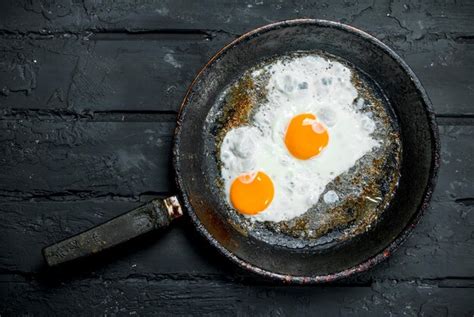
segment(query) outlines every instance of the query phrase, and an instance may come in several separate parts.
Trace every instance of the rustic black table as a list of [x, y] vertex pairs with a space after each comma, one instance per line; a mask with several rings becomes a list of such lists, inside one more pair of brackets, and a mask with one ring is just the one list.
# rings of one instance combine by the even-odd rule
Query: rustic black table
[[[87, 0], [11, 1], [0, 2], [0, 315], [134, 315], [138, 314], [297, 315], [474, 315], [474, 2], [468, 0], [448, 1], [266, 1], [135, 1]], [[241, 271], [221, 257], [200, 238], [187, 219], [181, 219], [171, 230], [142, 238], [95, 258], [51, 271], [44, 266], [40, 251], [43, 246], [99, 223], [153, 198], [173, 192], [170, 163], [170, 149], [177, 110], [187, 87], [198, 70], [214, 52], [243, 32], [270, 22], [297, 17], [323, 18], [352, 24], [378, 37], [402, 55], [421, 80], [433, 102], [440, 128], [442, 148], [442, 164], [437, 188], [430, 209], [407, 242], [386, 262], [367, 273], [327, 286], [292, 287], [272, 284]]]

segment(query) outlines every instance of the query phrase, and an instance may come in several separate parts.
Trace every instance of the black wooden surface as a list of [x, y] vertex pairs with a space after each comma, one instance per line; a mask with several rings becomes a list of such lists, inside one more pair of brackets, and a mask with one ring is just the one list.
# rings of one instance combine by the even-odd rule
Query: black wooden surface
[[[0, 315], [133, 315], [137, 314], [232, 315], [373, 315], [474, 316], [474, 2], [469, 0], [433, 1], [205, 1], [108, 1], [72, 0], [42, 1], [2, 0], [0, 7]], [[45, 269], [40, 252], [42, 247], [108, 219], [155, 197], [174, 193], [170, 165], [170, 148], [177, 110], [187, 87], [198, 70], [214, 52], [243, 32], [270, 22], [295, 17], [309, 17], [335, 20], [354, 25], [378, 37], [402, 55], [421, 80], [433, 102], [440, 127], [442, 150], [442, 163], [439, 180], [430, 209], [410, 238], [387, 262], [364, 274], [327, 286], [292, 287], [272, 284], [249, 275], [222, 258], [197, 235], [186, 218], [166, 232], [147, 236], [93, 259], [52, 271]]]

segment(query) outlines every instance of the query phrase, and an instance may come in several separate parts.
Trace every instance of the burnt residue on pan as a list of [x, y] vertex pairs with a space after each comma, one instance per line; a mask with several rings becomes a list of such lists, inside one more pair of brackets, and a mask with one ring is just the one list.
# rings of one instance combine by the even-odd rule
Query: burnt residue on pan
[[[337, 177], [327, 185], [325, 192], [336, 189], [341, 199], [336, 203], [325, 203], [321, 194], [318, 202], [304, 214], [288, 221], [276, 222], [253, 222], [248, 218], [237, 213], [229, 204], [223, 215], [232, 226], [244, 235], [249, 235], [266, 242], [292, 248], [298, 248], [312, 246], [330, 245], [349, 239], [370, 229], [384, 213], [396, 190], [400, 174], [401, 146], [397, 121], [387, 101], [376, 84], [352, 65], [337, 57], [319, 51], [315, 52], [298, 52], [284, 57], [275, 57], [275, 59], [288, 59], [306, 54], [316, 54], [342, 63], [352, 70], [352, 82], [360, 94], [353, 104], [362, 112], [370, 112], [377, 125], [373, 136], [383, 141], [381, 146], [359, 160], [351, 169]], [[269, 76], [264, 72], [257, 78], [250, 76], [253, 71], [261, 69], [275, 60], [270, 59], [247, 71], [225, 90], [216, 106], [215, 125], [212, 131], [216, 146], [215, 150], [216, 164], [220, 165], [219, 159], [220, 155], [219, 150], [224, 136], [230, 129], [249, 124], [255, 109], [266, 99], [265, 87]], [[222, 195], [225, 200], [222, 178], [214, 180]]]
[[234, 128], [248, 123], [251, 111], [254, 107], [256, 102], [255, 91], [255, 84], [253, 80], [250, 76], [246, 75], [241, 78], [238, 82], [229, 89], [226, 104], [225, 115], [219, 118], [219, 124], [220, 126], [219, 139], [224, 132]]

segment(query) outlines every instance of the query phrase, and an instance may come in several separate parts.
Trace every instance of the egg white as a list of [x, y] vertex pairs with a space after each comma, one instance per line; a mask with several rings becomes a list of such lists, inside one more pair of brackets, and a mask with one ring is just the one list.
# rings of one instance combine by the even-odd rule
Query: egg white
[[[247, 217], [253, 220], [278, 222], [292, 219], [304, 213], [319, 200], [320, 195], [324, 192], [326, 185], [339, 175], [350, 169], [357, 161], [380, 143], [371, 136], [376, 124], [368, 114], [359, 112], [354, 102], [358, 95], [357, 90], [351, 82], [351, 70], [341, 63], [315, 55], [308, 55], [293, 58], [289, 60], [279, 60], [263, 68], [270, 74], [267, 86], [267, 102], [259, 105], [249, 125], [231, 129], [224, 137], [220, 153], [220, 159], [222, 163], [221, 172], [224, 181], [227, 198], [230, 205], [229, 192], [232, 181], [241, 174], [254, 171], [263, 171], [272, 178], [275, 190], [273, 200], [267, 209], [256, 215]], [[287, 126], [292, 117], [302, 113], [314, 113], [327, 128], [329, 133], [329, 145], [317, 156], [308, 160], [299, 160], [289, 153], [284, 142], [284, 137]], [[262, 70], [251, 73], [255, 78]]]

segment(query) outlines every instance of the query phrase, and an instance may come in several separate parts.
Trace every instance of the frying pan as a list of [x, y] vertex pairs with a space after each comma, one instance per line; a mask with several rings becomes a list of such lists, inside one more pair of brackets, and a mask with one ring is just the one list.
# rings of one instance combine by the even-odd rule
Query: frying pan
[[[388, 257], [406, 238], [427, 208], [434, 186], [439, 165], [439, 141], [435, 117], [429, 100], [419, 81], [404, 61], [387, 46], [372, 36], [348, 25], [322, 20], [298, 19], [275, 23], [254, 30], [241, 36], [220, 50], [201, 70], [189, 88], [180, 109], [174, 138], [173, 163], [177, 188], [177, 196], [155, 200], [96, 227], [43, 249], [43, 254], [48, 265], [52, 266], [99, 252], [150, 231], [168, 226], [171, 221], [184, 213], [188, 215], [199, 232], [226, 257], [243, 268], [271, 279], [295, 283], [318, 283], [332, 281], [368, 269]], [[393, 111], [400, 130], [400, 138], [403, 150], [401, 160], [399, 185], [389, 204], [375, 225], [365, 232], [335, 244], [321, 244], [314, 246], [298, 244], [282, 245], [276, 240], [262, 240], [235, 227], [225, 218], [223, 198], [216, 189], [215, 182], [219, 177], [215, 155], [209, 143], [208, 115], [222, 91], [249, 69], [263, 60], [297, 51], [307, 51], [320, 50], [344, 59], [369, 77], [383, 93]]]

